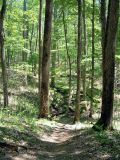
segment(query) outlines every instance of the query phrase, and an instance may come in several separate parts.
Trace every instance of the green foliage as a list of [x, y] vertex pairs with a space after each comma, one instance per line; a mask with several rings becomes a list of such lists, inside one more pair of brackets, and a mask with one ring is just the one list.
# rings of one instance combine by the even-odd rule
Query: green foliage
[[116, 55], [116, 62], [120, 62], [120, 55]]
[[[8, 75], [9, 78], [8, 83], [8, 87], [11, 89], [15, 87], [18, 88], [23, 85], [22, 81], [25, 77], [28, 86], [32, 88], [39, 86], [37, 81], [34, 86], [34, 79], [31, 78], [34, 71], [37, 78], [38, 77], [37, 73], [38, 69], [39, 55], [38, 57], [39, 49], [39, 21], [39, 1], [35, 0], [31, 0], [27, 1], [27, 10], [23, 11], [23, 0], [7, 0], [7, 11], [5, 19], [5, 48], [6, 60], [10, 59], [10, 67], [16, 67], [16, 72], [12, 78], [12, 74]], [[51, 52], [56, 53], [56, 59], [55, 66], [56, 64], [54, 79], [55, 77], [56, 89], [51, 90], [51, 97], [50, 95], [51, 104], [55, 105], [58, 107], [67, 107], [67, 102], [69, 87], [69, 70], [68, 59], [66, 50], [64, 30], [63, 23], [63, 9], [65, 13], [65, 21], [67, 28], [67, 33], [68, 51], [70, 56], [71, 62], [72, 72], [72, 97], [75, 102], [76, 90], [76, 77], [77, 73], [76, 71], [77, 63], [76, 59], [77, 53], [77, 44], [78, 32], [77, 28], [78, 24], [78, 10], [77, 1], [69, 0], [55, 0], [54, 3], [54, 10], [53, 14], [52, 31], [52, 37]], [[84, 53], [84, 31], [83, 20], [82, 23], [82, 45], [81, 68], [81, 92], [83, 92], [84, 71], [86, 70], [86, 99], [89, 103], [91, 99], [91, 86], [90, 82], [91, 78], [92, 44], [92, 0], [86, 0], [86, 6], [85, 10], [86, 14], [87, 44], [87, 53]], [[102, 63], [101, 36], [100, 10], [100, 3], [96, 0], [95, 11], [95, 64], [94, 87], [93, 91], [94, 111], [99, 110], [100, 101], [101, 97], [101, 89]], [[20, 100], [18, 97], [18, 111], [20, 112], [21, 116], [27, 114], [27, 113], [32, 115], [31, 109], [35, 112], [37, 104], [32, 104], [27, 102], [26, 98], [20, 97]], [[118, 29], [117, 41], [116, 58], [116, 62], [120, 62], [119, 49], [119, 44], [118, 39], [120, 38]], [[42, 30], [43, 35], [44, 21], [45, 7], [45, 3], [43, 3]], [[26, 53], [27, 57], [27, 61], [23, 62], [23, 53]], [[23, 35], [27, 30], [28, 32], [27, 38], [24, 38]], [[84, 101], [83, 96], [80, 101]], [[0, 6], [2, 5], [2, 1], [0, 1]], [[50, 67], [51, 71], [53, 71], [52, 67]], [[22, 75], [18, 77], [18, 73]], [[72, 103], [72, 107], [74, 107], [74, 103]], [[29, 109], [24, 108], [25, 106]]]
[[106, 131], [107, 132], [97, 132], [95, 135], [97, 140], [100, 142], [101, 146], [105, 148], [107, 152], [108, 150], [111, 151], [114, 149], [114, 150], [118, 151], [118, 147], [119, 143], [120, 142], [116, 143], [118, 141], [116, 141], [119, 137], [119, 132], [113, 131], [114, 132], [110, 132]]
[[39, 57], [37, 53], [32, 53], [29, 58], [28, 61], [29, 66], [30, 65], [34, 64], [38, 64], [38, 57]]
[[0, 3], [0, 10], [1, 12], [3, 1], [4, 0], [1, 0]]

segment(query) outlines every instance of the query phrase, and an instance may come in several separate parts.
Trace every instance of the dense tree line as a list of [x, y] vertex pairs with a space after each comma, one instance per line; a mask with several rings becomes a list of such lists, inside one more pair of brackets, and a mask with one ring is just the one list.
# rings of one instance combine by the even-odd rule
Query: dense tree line
[[[114, 98], [115, 62], [115, 52], [117, 48], [115, 42], [119, 38], [116, 38], [118, 25], [119, 13], [119, 0], [109, 0], [109, 2], [106, 0], [97, 1], [81, 0], [74, 1], [70, 0], [69, 1], [51, 0], [42, 1], [24, 0], [17, 1], [3, 0], [0, 4], [0, 51], [3, 85], [4, 107], [8, 106], [7, 69], [19, 62], [22, 64], [31, 66], [33, 75], [38, 77], [39, 84], [38, 87], [39, 95], [35, 95], [39, 97], [39, 118], [48, 118], [50, 113], [49, 96], [50, 87], [54, 89], [62, 89], [58, 85], [58, 80], [65, 76], [66, 80], [62, 83], [63, 89], [66, 84], [68, 90], [67, 105], [67, 112], [71, 109], [74, 113], [74, 122], [79, 122], [80, 116], [81, 103], [84, 102], [86, 107], [88, 106], [88, 96], [90, 101], [89, 108], [89, 117], [92, 117], [94, 113], [95, 100], [94, 95], [95, 97], [96, 82], [100, 83], [102, 77], [102, 86], [100, 89], [102, 93], [101, 116], [97, 123], [92, 127], [96, 130], [107, 129], [112, 129], [113, 106]], [[72, 104], [72, 96], [75, 95], [75, 105]]]

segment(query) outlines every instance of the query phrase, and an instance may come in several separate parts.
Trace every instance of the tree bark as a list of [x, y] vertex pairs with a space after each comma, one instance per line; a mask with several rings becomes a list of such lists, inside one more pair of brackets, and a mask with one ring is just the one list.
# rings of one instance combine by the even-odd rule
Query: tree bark
[[51, 57], [52, 66], [51, 71], [51, 87], [54, 88], [55, 86], [55, 81], [56, 67], [56, 56], [57, 44], [56, 46], [57, 41], [56, 37], [57, 31], [56, 27], [55, 23], [56, 25], [57, 15], [57, 8], [54, 4], [54, 32], [53, 47], [52, 46], [53, 50]]
[[22, 60], [23, 62], [27, 61], [27, 51], [26, 53], [25, 49], [28, 49], [28, 35], [29, 29], [28, 22], [28, 18], [26, 14], [27, 8], [27, 0], [23, 0], [23, 13], [24, 11], [23, 16], [23, 38], [25, 42], [24, 43], [24, 50], [22, 52]]
[[[42, 2], [43, 4], [42, 0], [39, 0], [39, 61], [38, 76], [38, 80], [39, 84], [38, 88], [39, 98], [39, 105], [41, 105], [41, 100], [40, 102], [41, 98], [41, 87], [42, 73], [41, 74], [42, 70]], [[40, 107], [41, 109], [41, 106]], [[40, 116], [40, 113], [39, 114]]]
[[32, 59], [34, 49], [33, 51], [33, 39], [34, 31], [35, 27], [33, 22], [31, 30], [31, 34], [29, 42], [30, 49], [30, 53], [32, 64], [32, 73], [34, 73], [34, 62], [35, 64], [34, 59]]
[[104, 58], [104, 54], [103, 56], [104, 50], [104, 45], [105, 41], [104, 43], [105, 37], [106, 23], [107, 19], [106, 14], [106, 0], [101, 0], [101, 14], [100, 12], [101, 16], [101, 25], [102, 39], [102, 43], [101, 41], [102, 46], [102, 50], [103, 60]]
[[103, 55], [104, 53], [103, 62], [103, 84], [102, 99], [101, 116], [97, 123], [92, 127], [96, 130], [98, 130], [111, 129], [112, 127], [113, 108], [114, 95], [113, 90], [114, 92], [114, 80], [115, 62], [115, 43], [117, 28], [118, 24], [119, 12], [119, 0], [109, 0], [108, 13], [106, 29], [105, 35], [104, 46]]
[[4, 28], [3, 26], [4, 20], [6, 9], [6, 0], [3, 0], [2, 7], [0, 11], [0, 56], [1, 60], [2, 72], [3, 88], [4, 103], [4, 107], [8, 106], [8, 94], [7, 79], [6, 64], [5, 54], [4, 47]]
[[37, 25], [37, 30], [36, 37], [35, 46], [35, 50], [34, 48], [35, 54], [38, 50], [38, 46], [39, 36], [39, 25]]
[[74, 122], [79, 122], [80, 114], [80, 81], [81, 77], [80, 72], [81, 68], [80, 65], [81, 59], [82, 45], [82, 23], [81, 25], [82, 19], [82, 4], [81, 0], [78, 0], [78, 43], [77, 58], [77, 85], [76, 100], [76, 104], [75, 113]]
[[64, 29], [65, 41], [67, 56], [69, 68], [69, 92], [68, 103], [68, 107], [70, 107], [71, 103], [71, 77], [72, 67], [71, 60], [68, 47], [68, 43], [67, 32], [67, 27], [65, 19], [65, 13], [63, 9], [63, 21]]
[[86, 65], [87, 51], [87, 35], [86, 22], [86, 4], [85, 0], [83, 0], [83, 20], [84, 34], [84, 57], [85, 61], [83, 67], [83, 90], [84, 100], [86, 100]]
[[[56, 70], [55, 72], [56, 66], [56, 52], [55, 50], [52, 54], [51, 59], [52, 64], [51, 73], [51, 87], [54, 88], [55, 86], [55, 78]], [[54, 44], [53, 45], [53, 49], [57, 50], [56, 49], [56, 44], [55, 43], [57, 42], [53, 42]]]
[[93, 6], [92, 11], [93, 9], [92, 14], [92, 66], [91, 81], [91, 97], [90, 108], [90, 112], [89, 117], [92, 117], [93, 113], [93, 98], [94, 94], [93, 96], [94, 88], [94, 61], [95, 57], [94, 59], [95, 55], [95, 0], [93, 0]]
[[42, 66], [42, 76], [41, 87], [40, 108], [40, 117], [43, 118], [47, 118], [49, 114], [49, 97], [48, 99], [49, 93], [49, 70], [50, 54], [51, 38], [52, 19], [52, 12], [53, 4], [53, 0], [46, 0], [45, 18], [44, 34], [43, 47]]

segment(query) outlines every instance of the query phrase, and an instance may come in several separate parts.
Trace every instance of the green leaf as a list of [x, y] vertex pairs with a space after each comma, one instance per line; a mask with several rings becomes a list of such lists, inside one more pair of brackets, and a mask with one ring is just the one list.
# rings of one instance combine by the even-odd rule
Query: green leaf
[[0, 10], [1, 12], [3, 1], [3, 0], [0, 0]]
[[120, 60], [120, 55], [116, 55], [116, 59]]

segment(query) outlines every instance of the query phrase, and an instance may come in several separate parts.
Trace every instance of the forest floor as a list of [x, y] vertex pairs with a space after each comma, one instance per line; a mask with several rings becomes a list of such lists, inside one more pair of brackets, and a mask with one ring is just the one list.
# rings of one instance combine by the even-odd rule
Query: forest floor
[[[82, 123], [74, 125], [70, 124], [46, 120], [38, 120], [35, 122], [37, 130], [32, 129], [27, 123], [23, 121], [21, 125], [24, 125], [24, 129], [23, 131], [18, 129], [19, 125], [17, 127], [13, 126], [5, 127], [5, 125], [1, 126], [0, 129], [0, 160], [120, 160], [120, 134], [118, 131], [97, 133], [91, 129], [91, 125], [86, 123]], [[9, 120], [7, 119], [10, 124], [10, 118]]]
[[[38, 115], [38, 106], [37, 87], [37, 82], [35, 78], [28, 77], [28, 82], [25, 81], [27, 76], [23, 75], [24, 71], [20, 70], [14, 71], [9, 71], [9, 93], [10, 91], [9, 99], [9, 103], [10, 103], [8, 108], [0, 108], [0, 160], [120, 160], [120, 117], [120, 112], [115, 115], [116, 128], [119, 130], [115, 130], [111, 132], [108, 131], [99, 133], [92, 130], [92, 126], [96, 121], [98, 117], [94, 119], [89, 119], [86, 117], [80, 120], [82, 123], [74, 125], [72, 123], [73, 117], [70, 115], [62, 115], [55, 118], [54, 121], [46, 120], [43, 119], [39, 120], [37, 119], [36, 115]], [[65, 96], [57, 93], [56, 95], [50, 96], [58, 99], [54, 103], [64, 108], [65, 104], [62, 102], [66, 101]], [[2, 81], [0, 78], [0, 90], [1, 94], [0, 99], [0, 104], [4, 103], [3, 102], [2, 98]]]

